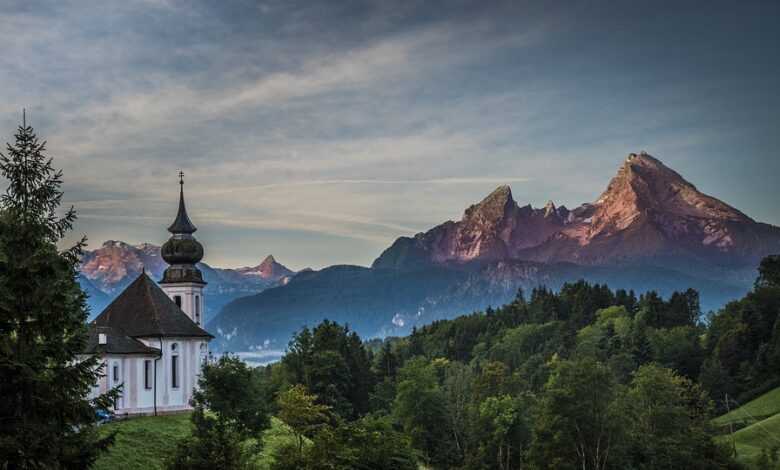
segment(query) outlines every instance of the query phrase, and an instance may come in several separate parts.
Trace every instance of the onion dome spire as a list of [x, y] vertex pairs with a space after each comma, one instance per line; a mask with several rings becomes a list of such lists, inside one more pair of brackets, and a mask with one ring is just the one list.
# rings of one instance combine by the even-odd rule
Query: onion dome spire
[[203, 257], [204, 251], [202, 245], [191, 235], [197, 230], [187, 215], [183, 195], [183, 172], [179, 172], [180, 193], [178, 213], [173, 223], [167, 230], [172, 233], [171, 238], [163, 245], [161, 250], [162, 258], [170, 265], [165, 271], [161, 283], [165, 284], [176, 283], [192, 283], [207, 284], [203, 281], [201, 271], [195, 266]]
[[168, 229], [168, 231], [176, 235], [190, 235], [198, 230], [192, 223], [187, 214], [183, 194], [183, 180], [184, 174], [181, 170], [178, 175], [180, 179], [180, 194], [178, 212], [173, 224]]

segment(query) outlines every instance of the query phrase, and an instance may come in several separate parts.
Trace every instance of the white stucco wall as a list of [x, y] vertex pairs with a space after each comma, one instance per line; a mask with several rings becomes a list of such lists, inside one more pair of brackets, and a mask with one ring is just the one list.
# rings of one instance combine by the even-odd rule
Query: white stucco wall
[[[103, 358], [102, 367], [102, 375], [90, 394], [91, 399], [123, 383], [122, 396], [118, 401], [115, 408], [116, 414], [152, 414], [155, 410], [155, 385], [154, 378], [156, 362], [156, 409], [158, 413], [187, 410], [191, 409], [189, 402], [193, 391], [196, 387], [202, 364], [208, 354], [208, 338], [138, 338], [147, 346], [162, 350], [161, 357], [142, 355], [108, 355]], [[145, 388], [144, 375], [146, 361], [150, 362], [150, 389]], [[174, 388], [172, 369], [172, 359], [177, 358], [178, 382]], [[117, 379], [114, 380], [114, 365], [117, 365]]]
[[163, 290], [174, 302], [178, 295], [181, 299], [181, 308], [188, 317], [199, 326], [203, 325], [203, 285], [195, 283], [179, 283], [175, 284], [160, 284]]
[[[193, 389], [197, 387], [197, 382], [201, 369], [202, 362], [208, 354], [208, 338], [163, 338], [161, 342], [160, 338], [139, 338], [139, 340], [151, 347], [160, 348], [163, 353], [157, 363], [157, 411], [173, 411], [191, 409], [189, 403]], [[172, 361], [175, 356], [177, 358], [178, 382], [175, 388], [173, 383]], [[154, 395], [152, 394], [152, 406], [154, 406]]]

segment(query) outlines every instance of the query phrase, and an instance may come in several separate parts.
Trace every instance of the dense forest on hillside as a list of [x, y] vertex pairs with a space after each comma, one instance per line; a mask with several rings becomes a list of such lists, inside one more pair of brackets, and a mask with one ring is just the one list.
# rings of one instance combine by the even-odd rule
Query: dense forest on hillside
[[711, 419], [719, 412], [726, 394], [744, 400], [780, 384], [780, 256], [764, 259], [753, 292], [703, 319], [697, 292], [691, 289], [663, 298], [653, 292], [640, 294], [585, 282], [567, 283], [558, 293], [541, 286], [499, 308], [423, 326], [407, 337], [363, 342], [348, 326], [328, 321], [295, 333], [281, 362], [256, 370], [257, 389], [273, 412], [300, 434], [300, 441], [276, 457], [276, 468], [414, 468], [418, 460], [433, 468], [737, 468], [729, 447], [716, 444]]

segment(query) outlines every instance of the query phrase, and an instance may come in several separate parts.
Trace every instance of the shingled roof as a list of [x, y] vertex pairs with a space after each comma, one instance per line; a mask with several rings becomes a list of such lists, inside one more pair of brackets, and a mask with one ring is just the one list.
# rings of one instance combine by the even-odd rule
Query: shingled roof
[[214, 338], [211, 334], [197, 326], [162, 290], [156, 283], [145, 274], [141, 274], [112, 302], [91, 322], [92, 326], [114, 328], [130, 338], [171, 336], [178, 337], [205, 337]]
[[[137, 339], [130, 338], [115, 328], [102, 326], [92, 326], [90, 329], [90, 337], [84, 354], [135, 354], [159, 356], [161, 350], [146, 345]], [[106, 340], [105, 344], [99, 344], [99, 334], [106, 334]]]

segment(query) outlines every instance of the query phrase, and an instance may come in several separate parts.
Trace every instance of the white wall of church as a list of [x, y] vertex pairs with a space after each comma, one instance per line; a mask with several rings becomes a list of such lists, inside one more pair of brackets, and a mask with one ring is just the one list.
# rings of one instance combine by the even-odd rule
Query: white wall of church
[[144, 383], [144, 365], [146, 361], [154, 362], [155, 356], [147, 355], [106, 355], [101, 363], [101, 375], [96, 385], [92, 388], [89, 398], [92, 399], [116, 387], [121, 386], [121, 396], [117, 401], [114, 407], [115, 413], [122, 414], [130, 410], [131, 415], [137, 409], [149, 408], [153, 410], [153, 392], [151, 388], [145, 390]]
[[208, 343], [205, 338], [163, 338], [161, 342], [160, 338], [138, 338], [148, 346], [161, 349], [162, 355], [157, 362], [157, 411], [170, 411], [190, 409], [189, 402], [193, 391], [196, 387], [202, 364], [208, 353]]
[[[150, 347], [162, 350], [161, 357], [142, 355], [108, 355], [103, 358], [101, 377], [90, 393], [90, 400], [122, 384], [122, 397], [116, 402], [115, 411], [118, 415], [151, 414], [156, 410], [160, 413], [191, 409], [189, 402], [201, 371], [201, 367], [208, 354], [207, 338], [139, 338], [140, 341]], [[148, 366], [149, 378], [144, 377]]]

